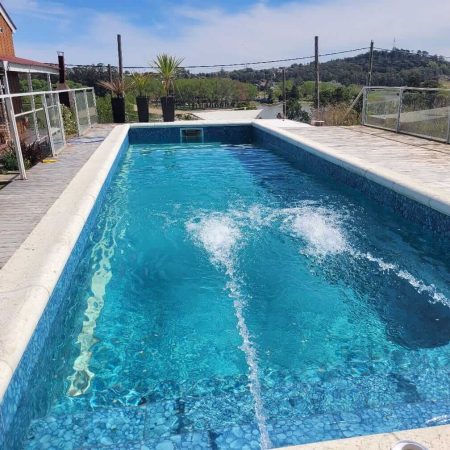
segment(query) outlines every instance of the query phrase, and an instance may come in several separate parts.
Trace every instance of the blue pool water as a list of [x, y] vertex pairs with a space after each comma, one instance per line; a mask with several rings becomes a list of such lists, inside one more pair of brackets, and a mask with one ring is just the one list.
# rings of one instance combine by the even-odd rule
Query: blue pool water
[[75, 273], [62, 317], [64, 322], [49, 364], [40, 366], [36, 386], [29, 400], [37, 415], [27, 433], [26, 448], [213, 448], [265, 448], [446, 423], [450, 413], [450, 262], [448, 241], [439, 240], [394, 215], [391, 211], [330, 180], [301, 171], [272, 152], [249, 145], [192, 144], [186, 145], [130, 145], [111, 185], [83, 258]]

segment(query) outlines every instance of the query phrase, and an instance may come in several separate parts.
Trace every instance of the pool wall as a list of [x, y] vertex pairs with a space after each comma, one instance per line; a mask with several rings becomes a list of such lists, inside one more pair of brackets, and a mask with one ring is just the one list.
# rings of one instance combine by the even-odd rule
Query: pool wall
[[190, 122], [172, 124], [125, 125], [116, 127], [74, 178], [67, 188], [19, 249], [0, 271], [0, 293], [4, 293], [0, 307], [0, 447], [11, 449], [19, 445], [33, 412], [27, 405], [27, 396], [33, 387], [32, 376], [38, 361], [51, 359], [51, 353], [45, 350], [53, 345], [49, 337], [59, 325], [57, 319], [74, 270], [78, 263], [112, 178], [129, 143], [180, 143], [180, 127], [204, 128], [204, 142], [221, 142], [231, 144], [254, 143], [271, 149], [299, 167], [331, 178], [361, 191], [383, 204], [387, 204], [403, 216], [441, 234], [448, 234], [450, 229], [450, 217], [442, 211], [450, 210], [449, 205], [444, 205], [437, 210], [425, 205], [430, 201], [424, 194], [397, 183], [397, 191], [393, 191], [393, 181], [379, 174], [370, 173], [356, 164], [333, 157], [326, 148], [295, 138], [286, 130], [280, 130], [257, 121], [244, 121], [237, 123], [208, 123]]

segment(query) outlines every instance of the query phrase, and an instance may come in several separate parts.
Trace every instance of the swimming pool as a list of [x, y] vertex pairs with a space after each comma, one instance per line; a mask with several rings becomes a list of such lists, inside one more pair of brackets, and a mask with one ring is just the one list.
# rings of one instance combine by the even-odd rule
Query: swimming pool
[[450, 405], [450, 265], [448, 241], [396, 215], [389, 206], [374, 202], [356, 190], [314, 170], [304, 170], [261, 142], [249, 143], [248, 129], [241, 132], [240, 143], [173, 144], [133, 143], [125, 149], [69, 282], [62, 309], [49, 335], [50, 348], [34, 368], [35, 383], [27, 393], [26, 403], [34, 412], [34, 420], [26, 433], [25, 448], [178, 448], [266, 448], [446, 423]]

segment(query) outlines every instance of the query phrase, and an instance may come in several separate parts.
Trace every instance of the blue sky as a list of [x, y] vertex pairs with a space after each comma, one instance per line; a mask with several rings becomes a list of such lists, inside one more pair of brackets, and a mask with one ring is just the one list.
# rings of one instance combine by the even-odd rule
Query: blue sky
[[373, 38], [376, 46], [391, 48], [395, 37], [397, 47], [424, 50], [450, 56], [450, 46], [448, 20], [450, 16], [450, 3], [439, 0], [379, 0], [375, 1], [359, 0], [268, 0], [264, 1], [246, 0], [116, 0], [2, 0], [3, 4], [19, 28], [15, 36], [16, 55], [47, 61], [56, 61], [56, 50], [65, 50], [67, 62], [79, 64], [103, 62], [116, 64], [115, 35], [122, 33], [125, 65], [147, 65], [159, 52], [167, 52], [185, 57], [185, 64], [211, 64], [285, 58], [313, 54], [313, 35], [320, 35], [320, 49], [322, 53], [366, 46]]

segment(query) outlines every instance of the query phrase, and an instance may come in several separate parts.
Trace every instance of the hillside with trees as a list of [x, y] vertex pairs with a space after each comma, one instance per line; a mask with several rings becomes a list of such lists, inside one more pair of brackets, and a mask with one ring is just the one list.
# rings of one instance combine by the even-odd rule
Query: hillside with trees
[[[436, 86], [440, 78], [450, 77], [450, 62], [441, 56], [431, 55], [424, 51], [413, 52], [400, 49], [394, 49], [390, 51], [374, 51], [372, 85], [399, 86], [405, 85], [416, 87], [425, 85], [430, 86]], [[320, 80], [327, 82], [336, 82], [345, 85], [355, 84], [362, 85], [366, 83], [369, 60], [369, 53], [364, 53], [357, 56], [326, 61], [320, 64]], [[244, 82], [258, 83], [262, 80], [281, 81], [281, 73], [277, 68], [258, 70], [250, 68], [245, 69], [228, 72], [230, 78]], [[300, 82], [314, 80], [314, 63], [294, 64], [286, 68], [286, 78], [296, 80]]]

